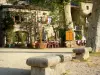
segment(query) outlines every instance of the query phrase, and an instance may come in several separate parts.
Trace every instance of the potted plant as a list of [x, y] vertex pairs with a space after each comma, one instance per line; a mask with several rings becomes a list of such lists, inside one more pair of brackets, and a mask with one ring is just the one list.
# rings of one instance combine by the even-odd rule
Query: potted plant
[[39, 48], [42, 49], [48, 48], [47, 47], [47, 43], [45, 42], [40, 42], [39, 44]]
[[82, 39], [82, 35], [77, 34], [76, 37], [75, 35], [76, 40], [81, 40]]

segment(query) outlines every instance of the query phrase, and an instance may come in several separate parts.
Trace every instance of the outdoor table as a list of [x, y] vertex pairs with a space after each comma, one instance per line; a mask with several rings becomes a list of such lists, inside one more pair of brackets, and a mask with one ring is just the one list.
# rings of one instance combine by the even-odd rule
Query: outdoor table
[[77, 39], [76, 44], [80, 46], [80, 45], [84, 46], [86, 44], [86, 40], [78, 40]]
[[55, 41], [51, 41], [47, 43], [47, 47], [50, 48], [58, 48], [59, 46], [59, 42]]

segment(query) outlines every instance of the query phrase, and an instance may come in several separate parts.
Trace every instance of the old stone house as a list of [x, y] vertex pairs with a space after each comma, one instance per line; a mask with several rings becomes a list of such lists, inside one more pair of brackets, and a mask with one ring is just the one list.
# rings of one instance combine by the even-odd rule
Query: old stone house
[[[44, 9], [36, 6], [24, 5], [20, 5], [20, 4], [18, 5], [1, 5], [0, 8], [1, 8], [0, 13], [1, 13], [0, 17], [1, 21], [7, 14], [7, 12], [9, 12], [11, 17], [12, 17], [15, 23], [14, 24], [14, 32], [22, 31], [27, 32], [32, 32], [27, 34], [29, 35], [27, 36], [30, 36], [28, 37], [33, 36], [30, 38], [27, 38], [28, 42], [36, 40], [39, 36], [40, 35], [35, 36], [38, 32], [39, 34], [39, 27], [40, 29], [42, 25], [43, 28], [46, 24], [47, 26], [47, 21], [43, 23], [39, 22], [41, 21], [41, 19], [45, 21], [46, 20], [48, 19], [50, 11], [49, 13], [48, 9]], [[86, 32], [85, 32], [87, 28], [85, 27], [88, 27], [86, 23], [86, 19], [89, 14], [90, 16], [90, 14], [92, 11], [92, 3], [90, 2], [83, 3], [82, 1], [81, 6], [76, 6], [72, 5], [71, 9], [72, 13], [71, 11], [73, 21], [74, 23], [75, 31], [74, 29], [75, 33], [74, 39], [77, 34], [82, 35], [80, 36], [86, 35]], [[0, 24], [1, 27], [0, 28], [1, 28], [0, 31], [1, 29], [0, 33], [3, 34], [3, 35], [0, 36], [1, 39], [3, 39], [1, 43], [1, 47], [3, 44], [3, 43], [7, 43], [3, 41], [5, 40], [4, 37], [3, 38], [4, 34], [2, 31], [2, 21]], [[51, 26], [51, 30], [50, 27], [45, 29], [48, 31], [49, 31], [50, 35], [49, 33], [48, 36], [51, 35], [53, 35], [53, 31]], [[27, 26], [30, 21], [32, 26], [30, 27], [32, 28], [27, 27]], [[51, 31], [52, 29], [52, 33]], [[23, 26], [24, 25], [26, 26]]]
[[[27, 37], [28, 36], [32, 38], [27, 38], [28, 41], [31, 42], [29, 41], [33, 41], [37, 38], [35, 37], [39, 37], [40, 36], [35, 34], [39, 33], [39, 27], [40, 29], [42, 25], [43, 26], [49, 23], [48, 22], [47, 20], [49, 15], [49, 11], [46, 9], [41, 8], [41, 7], [34, 6], [30, 6], [26, 5], [28, 6], [18, 5], [2, 5], [0, 6], [1, 10], [0, 13], [2, 14], [0, 16], [1, 20], [5, 18], [8, 14], [13, 18], [14, 23], [13, 27], [14, 25], [14, 28], [13, 32], [15, 32], [15, 33], [19, 31], [28, 33]], [[0, 26], [4, 26], [2, 25], [0, 25]], [[6, 41], [5, 42], [6, 44]]]
[[92, 9], [93, 5], [91, 1], [85, 1], [87, 2], [82, 2], [81, 1], [80, 6], [73, 6], [71, 12], [72, 10], [71, 14], [72, 12], [72, 17], [74, 24], [75, 30], [74, 28], [75, 34], [75, 35], [79, 34], [79, 35], [87, 37], [85, 36], [87, 36], [88, 24], [89, 26], [88, 22], [89, 24], [88, 19], [89, 19], [92, 12]]

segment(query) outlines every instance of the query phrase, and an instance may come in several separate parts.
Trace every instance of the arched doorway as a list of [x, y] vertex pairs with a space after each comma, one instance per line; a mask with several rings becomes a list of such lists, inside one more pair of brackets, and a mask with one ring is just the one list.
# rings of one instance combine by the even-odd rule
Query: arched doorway
[[28, 33], [25, 31], [17, 31], [16, 30], [15, 35], [13, 39], [13, 43], [14, 41], [15, 46], [21, 47], [25, 47], [27, 45], [27, 41]]

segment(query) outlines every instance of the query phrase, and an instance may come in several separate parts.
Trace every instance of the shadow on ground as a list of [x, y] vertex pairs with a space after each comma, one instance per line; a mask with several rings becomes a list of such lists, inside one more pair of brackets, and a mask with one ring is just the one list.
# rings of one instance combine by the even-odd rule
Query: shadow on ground
[[23, 69], [13, 68], [6, 68], [0, 67], [0, 75], [30, 75], [30, 70]]

